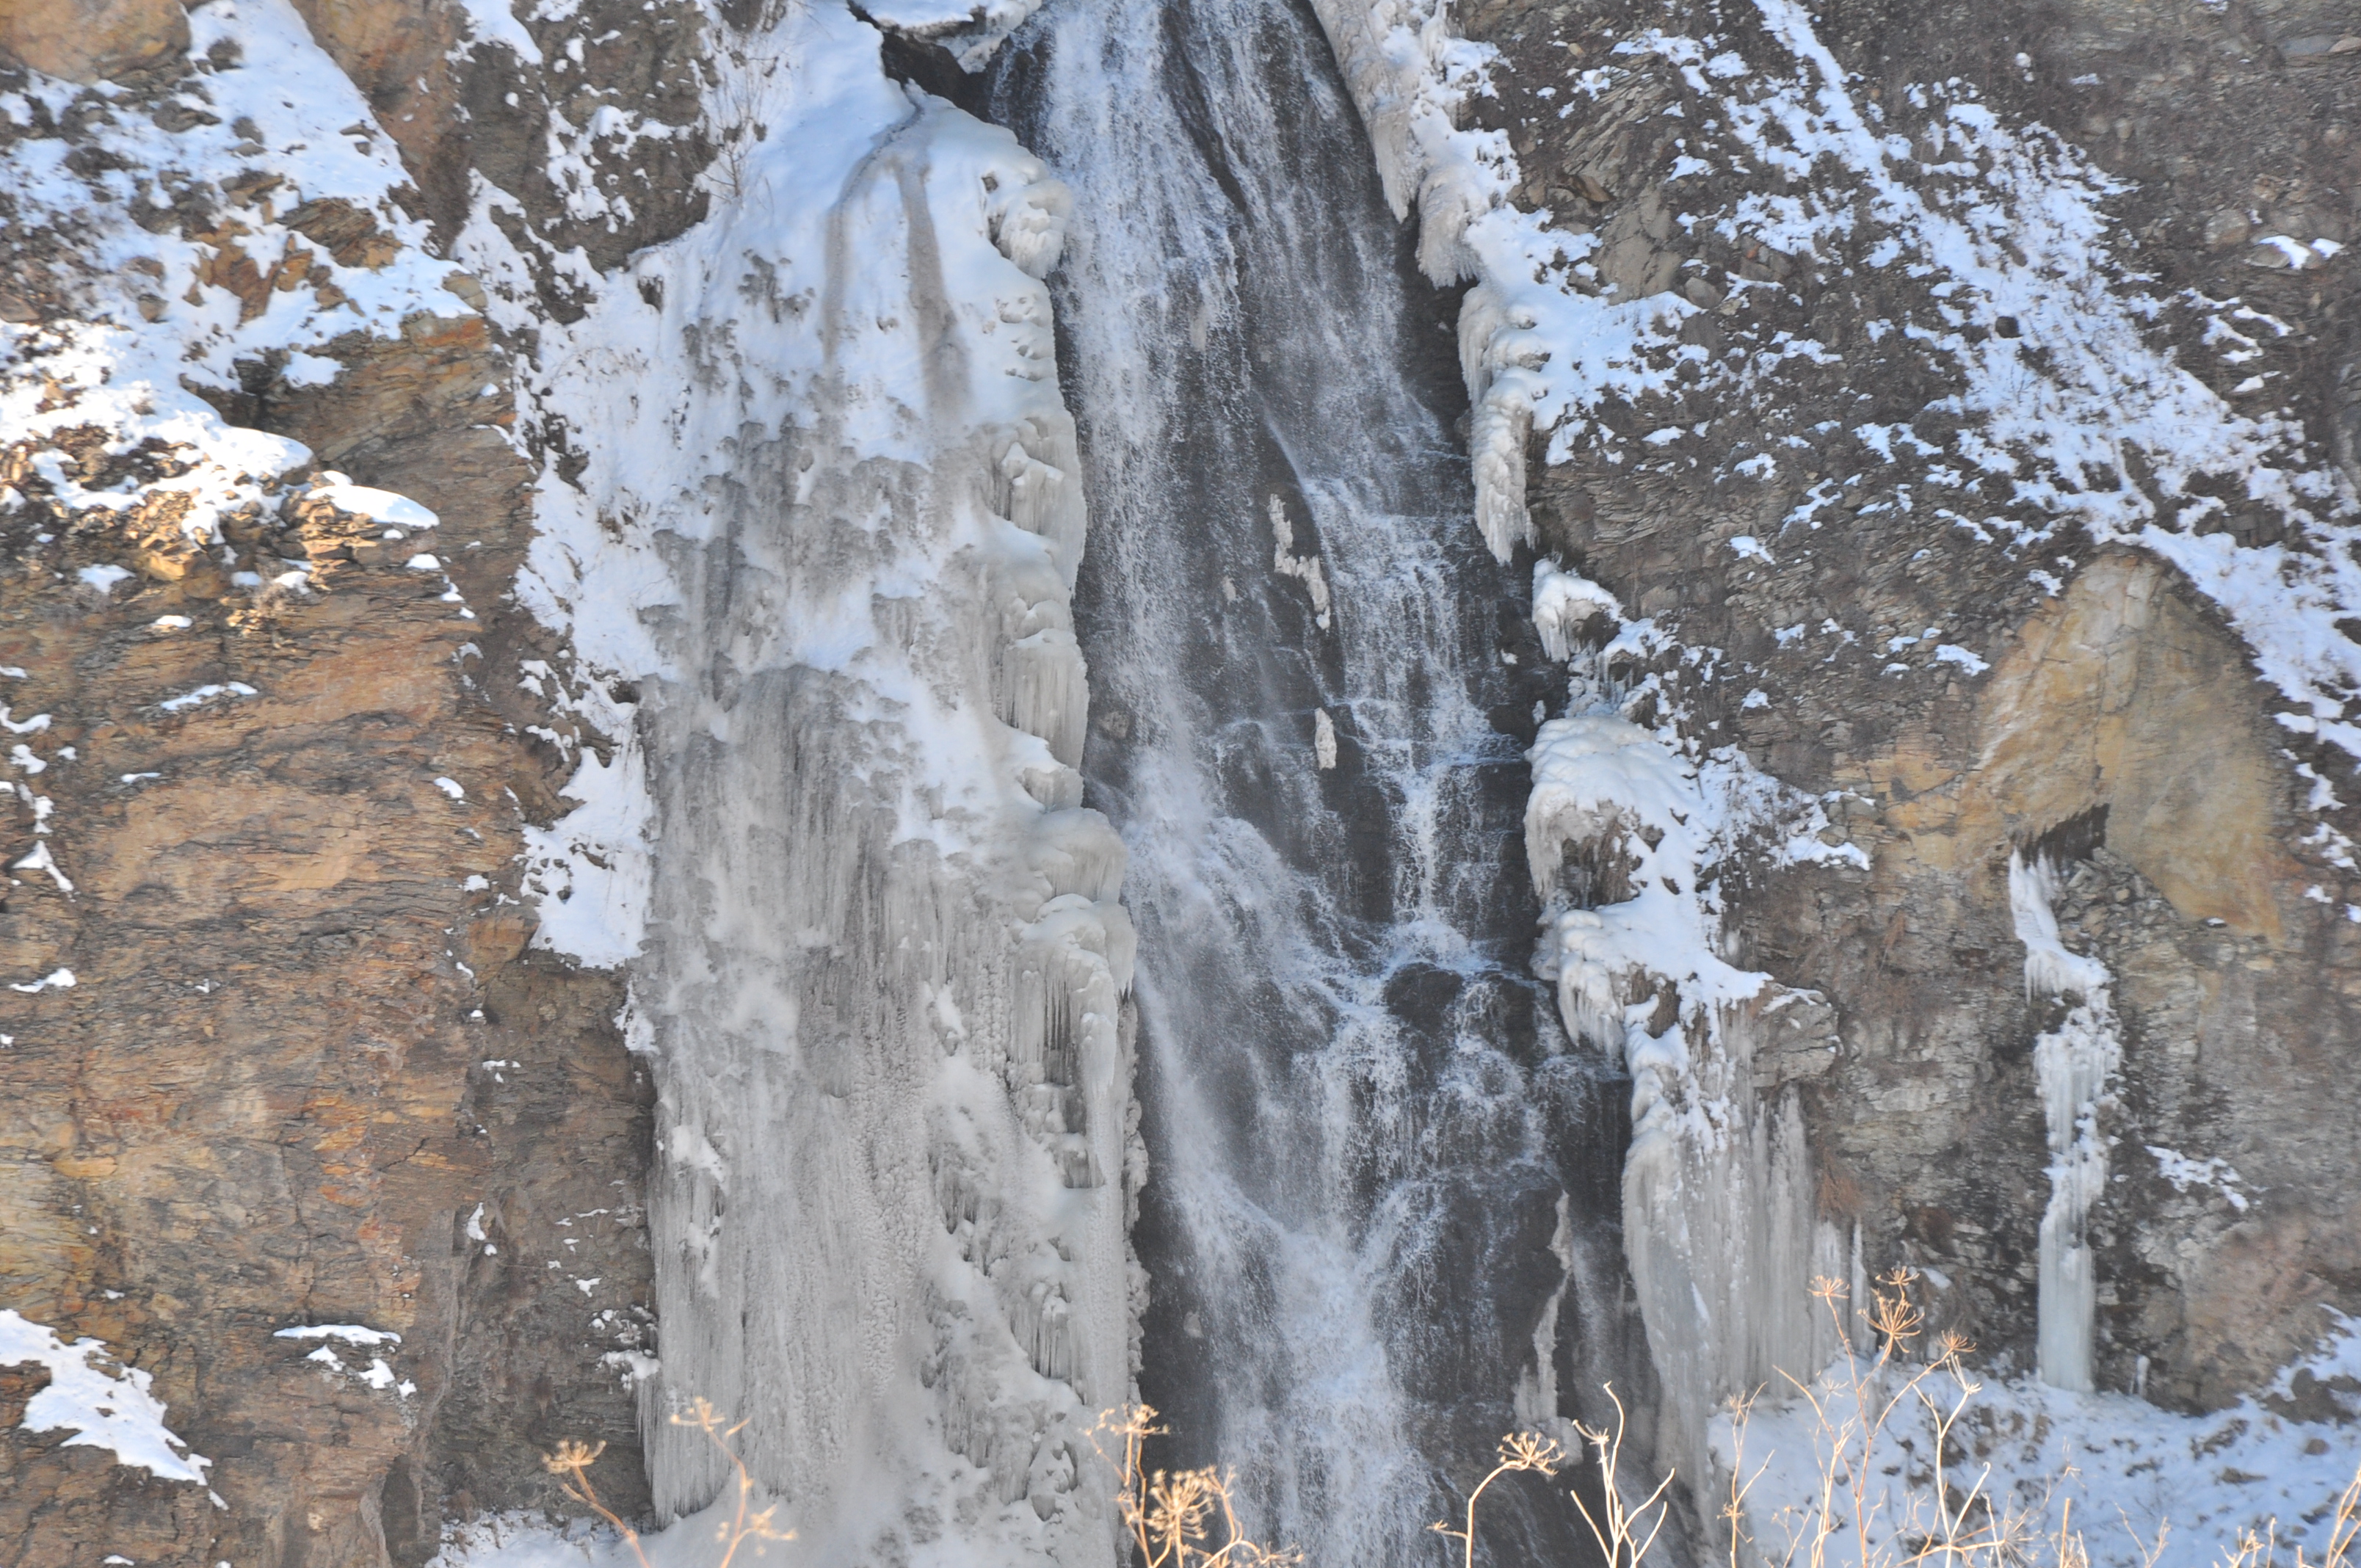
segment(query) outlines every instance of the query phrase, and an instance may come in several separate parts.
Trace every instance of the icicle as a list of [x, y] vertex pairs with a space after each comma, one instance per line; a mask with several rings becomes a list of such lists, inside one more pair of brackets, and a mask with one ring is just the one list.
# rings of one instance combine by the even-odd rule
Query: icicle
[[1525, 502], [1526, 448], [1532, 423], [1532, 407], [1520, 389], [1497, 383], [1473, 411], [1469, 446], [1475, 478], [1477, 523], [1496, 558], [1505, 563], [1512, 557], [1516, 545], [1532, 542], [1533, 532]]
[[1081, 762], [1088, 708], [1087, 670], [1072, 631], [1049, 627], [1009, 644], [1002, 653], [1002, 699], [998, 710], [1003, 721], [1045, 740], [1059, 762], [1071, 767]]
[[2098, 1126], [2099, 1105], [2121, 1060], [2120, 1036], [2111, 1001], [2111, 976], [2102, 961], [2070, 952], [2060, 939], [2052, 907], [2058, 871], [2045, 856], [2029, 861], [2013, 850], [2009, 869], [2011, 905], [2016, 934], [2026, 948], [2025, 970], [2028, 995], [2079, 999], [2061, 1024], [2036, 1038], [2033, 1056], [2042, 1100], [2051, 1188], [2038, 1234], [2037, 1360], [2040, 1378], [2053, 1387], [2077, 1391], [2092, 1390], [2096, 1263], [2086, 1238], [2090, 1216], [2106, 1191], [2107, 1144]]
[[1532, 618], [1550, 658], [1564, 663], [1574, 655], [1576, 636], [1583, 627], [1604, 615], [1610, 626], [1620, 623], [1623, 609], [1615, 596], [1603, 587], [1544, 557], [1534, 564]]

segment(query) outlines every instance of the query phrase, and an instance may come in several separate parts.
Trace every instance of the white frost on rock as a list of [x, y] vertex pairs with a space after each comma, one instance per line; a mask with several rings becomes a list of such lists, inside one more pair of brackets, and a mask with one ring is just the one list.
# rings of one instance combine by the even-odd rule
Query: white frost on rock
[[110, 1450], [119, 1464], [144, 1469], [161, 1479], [203, 1485], [210, 1460], [195, 1453], [163, 1423], [167, 1407], [151, 1394], [152, 1374], [136, 1367], [109, 1368], [110, 1354], [102, 1342], [86, 1336], [67, 1344], [54, 1330], [27, 1320], [13, 1310], [0, 1310], [0, 1367], [36, 1364], [48, 1369], [51, 1382], [29, 1399], [19, 1426], [28, 1432], [71, 1431], [65, 1446], [93, 1446]]

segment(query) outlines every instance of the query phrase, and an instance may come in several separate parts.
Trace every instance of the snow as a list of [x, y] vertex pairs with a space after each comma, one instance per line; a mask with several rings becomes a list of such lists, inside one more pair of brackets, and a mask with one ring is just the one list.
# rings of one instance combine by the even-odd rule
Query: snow
[[2235, 1210], [2243, 1213], [2250, 1207], [2250, 1199], [2240, 1190], [2244, 1179], [2228, 1161], [2217, 1157], [2198, 1160], [2170, 1148], [2147, 1144], [2145, 1151], [2158, 1161], [2160, 1175], [2180, 1192], [2186, 1192], [2194, 1187], [2213, 1189]]
[[1938, 646], [1935, 655], [1936, 661], [1953, 663], [1971, 676], [1982, 674], [1991, 667], [1989, 663], [1970, 650], [1954, 644], [1944, 643]]
[[[140, 488], [91, 490], [60, 464], [41, 465], [59, 499], [73, 508], [132, 509], [152, 493], [180, 491], [192, 499], [181, 523], [192, 538], [218, 541], [218, 519], [234, 507], [269, 503], [275, 480], [309, 456], [296, 442], [225, 424], [192, 388], [238, 389], [234, 362], [289, 350], [302, 384], [321, 385], [335, 363], [311, 352], [352, 331], [392, 336], [410, 313], [464, 310], [439, 284], [450, 269], [425, 253], [426, 229], [402, 214], [392, 194], [409, 181], [386, 137], [373, 138], [369, 153], [337, 127], [374, 122], [365, 100], [315, 44], [286, 0], [218, 0], [190, 15], [193, 56], [222, 47], [237, 63], [201, 74], [192, 89], [217, 121], [168, 133], [140, 116], [97, 113], [89, 134], [116, 165], [82, 177], [66, 166], [71, 145], [56, 137], [22, 136], [0, 154], [0, 175], [18, 202], [15, 223], [71, 232], [89, 293], [69, 318], [37, 324], [0, 323], [0, 350], [9, 373], [0, 390], [0, 431], [13, 441], [92, 422], [106, 427], [118, 452], [151, 437], [176, 447], [190, 471]], [[399, 249], [380, 267], [316, 265], [346, 299], [329, 306], [311, 288], [274, 289], [250, 320], [229, 291], [197, 280], [210, 247], [134, 222], [130, 212], [171, 192], [220, 202], [208, 187], [240, 172], [277, 177], [265, 203], [241, 209], [237, 244], [266, 270], [312, 245], [276, 219], [313, 197], [337, 197], [368, 213]], [[0, 111], [28, 124], [35, 98], [58, 115], [83, 91], [35, 72], [21, 93], [0, 94]], [[424, 527], [432, 515], [389, 492], [356, 490], [356, 496]], [[261, 151], [239, 154], [241, 120], [257, 126]], [[137, 307], [139, 296], [164, 302], [150, 324]], [[44, 403], [49, 380], [70, 394]]]
[[189, 1451], [189, 1446], [163, 1424], [167, 1407], [151, 1394], [152, 1375], [136, 1367], [109, 1368], [113, 1358], [102, 1342], [86, 1336], [68, 1343], [54, 1330], [28, 1321], [14, 1310], [0, 1310], [0, 1365], [38, 1365], [47, 1368], [52, 1381], [28, 1401], [19, 1428], [35, 1433], [69, 1430], [66, 1446], [93, 1446], [112, 1451], [118, 1464], [145, 1469], [159, 1479], [203, 1485], [210, 1460]]
[[980, 71], [1001, 43], [1043, 4], [1043, 0], [881, 0], [863, 8], [881, 27], [936, 42], [950, 50], [963, 71]]
[[[2070, 1507], [2096, 1568], [2203, 1568], [2229, 1559], [2240, 1533], [2276, 1534], [2279, 1552], [2302, 1548], [2318, 1562], [2339, 1497], [2361, 1467], [2361, 1430], [2349, 1392], [2361, 1362], [2351, 1320], [2332, 1318], [2333, 1331], [2316, 1350], [2280, 1373], [2271, 1387], [2208, 1415], [2181, 1415], [2122, 1393], [2071, 1394], [2030, 1378], [2001, 1379], [1977, 1374], [1947, 1479], [1962, 1491], [1981, 1482], [1985, 1496], [2023, 1511], [2037, 1534], [2054, 1535]], [[1747, 1502], [1751, 1533], [1777, 1560], [1791, 1525], [1802, 1525], [1821, 1488], [1815, 1455], [1831, 1447], [1806, 1403], [1773, 1396], [1757, 1404], [1744, 1432], [1744, 1470], [1755, 1482]], [[1909, 1404], [1865, 1473], [1882, 1513], [1870, 1533], [1881, 1546], [1903, 1532], [1909, 1517], [1905, 1487], [1926, 1488], [1931, 1438], [1922, 1409]], [[1840, 1420], [1860, 1420], [1839, 1361], [1815, 1386]], [[2299, 1420], [2285, 1402], [2303, 1388], [2328, 1395], [2329, 1420]], [[1849, 1530], [1828, 1543], [1829, 1568], [1850, 1568], [1861, 1560]], [[1725, 1474], [1734, 1456], [1731, 1420], [1717, 1420], [1713, 1443]], [[1948, 1406], [1960, 1389], [1940, 1373], [1930, 1387]]]
[[368, 1348], [384, 1344], [399, 1344], [402, 1337], [397, 1332], [371, 1329], [358, 1325], [305, 1325], [276, 1331], [272, 1337], [300, 1341], [332, 1339], [358, 1347]]
[[325, 501], [341, 511], [360, 515], [387, 524], [410, 529], [423, 529], [439, 526], [438, 515], [408, 498], [386, 490], [352, 484], [341, 475], [330, 472], [306, 491], [306, 499]]
[[242, 682], [207, 684], [158, 703], [159, 708], [167, 713], [182, 712], [200, 706], [216, 697], [227, 696], [247, 697], [258, 695], [258, 689]]
[[[47, 874], [59, 890], [70, 894], [74, 892], [74, 884], [57, 863], [48, 842], [44, 841], [36, 844], [32, 850], [10, 862], [7, 869], [12, 872], [39, 872]], [[71, 984], [70, 971], [59, 970], [70, 977], [63, 983]], [[46, 831], [46, 827], [39, 827], [36, 831]]]
[[483, 42], [504, 44], [515, 53], [522, 64], [543, 65], [544, 57], [531, 34], [515, 15], [507, 0], [461, 0], [460, 7], [468, 19], [474, 37]]

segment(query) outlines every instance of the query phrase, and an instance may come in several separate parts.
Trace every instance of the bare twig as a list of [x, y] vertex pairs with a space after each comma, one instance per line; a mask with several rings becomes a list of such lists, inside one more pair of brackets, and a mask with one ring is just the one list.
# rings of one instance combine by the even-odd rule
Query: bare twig
[[[795, 1532], [775, 1527], [776, 1505], [755, 1511], [751, 1506], [757, 1485], [730, 1442], [748, 1423], [725, 1424], [725, 1419], [705, 1398], [696, 1398], [687, 1416], [675, 1412], [669, 1419], [672, 1425], [696, 1428], [704, 1433], [732, 1464], [738, 1480], [736, 1508], [730, 1521], [717, 1525], [713, 1540], [723, 1548], [715, 1568], [728, 1568], [747, 1541], [755, 1541], [753, 1555], [762, 1555], [766, 1542], [792, 1541]], [[559, 1477], [565, 1494], [588, 1507], [621, 1536], [642, 1568], [652, 1568], [637, 1532], [602, 1502], [588, 1476], [588, 1468], [603, 1453], [607, 1444], [589, 1445], [567, 1439], [543, 1460], [544, 1470]]]
[[1474, 1532], [1477, 1506], [1485, 1490], [1502, 1475], [1517, 1472], [1535, 1472], [1546, 1477], [1554, 1475], [1566, 1455], [1556, 1442], [1533, 1431], [1509, 1434], [1499, 1441], [1496, 1465], [1475, 1487], [1465, 1503], [1464, 1528], [1454, 1530], [1446, 1520], [1431, 1524], [1430, 1530], [1462, 1542], [1466, 1568], [1474, 1568]]

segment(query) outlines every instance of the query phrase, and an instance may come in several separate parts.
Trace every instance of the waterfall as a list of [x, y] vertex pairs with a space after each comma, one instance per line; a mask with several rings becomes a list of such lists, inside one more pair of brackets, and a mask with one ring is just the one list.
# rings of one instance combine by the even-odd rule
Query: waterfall
[[[1113, 820], [1130, 854], [1125, 898], [1139, 928], [1138, 1058], [1149, 1167], [1136, 1243], [1151, 1277], [1140, 1387], [1177, 1430], [1170, 1461], [1234, 1464], [1251, 1486], [1255, 1528], [1329, 1563], [1406, 1561], [1511, 1426], [1557, 1423], [1560, 1391], [1632, 1363], [1615, 1230], [1621, 1110], [1597, 1056], [1572, 1054], [1527, 963], [1539, 911], [1519, 854], [1527, 744], [1551, 686], [1516, 584], [1473, 529], [1470, 466], [1450, 426], [1464, 411], [1451, 300], [1419, 280], [1325, 41], [1312, 18], [1279, 0], [1057, 0], [1014, 37], [993, 76], [989, 110], [1073, 187], [1074, 222], [1055, 292], [1067, 396], [1079, 422], [1093, 529], [1074, 604], [1093, 687], [1086, 798]], [[1539, 1487], [1501, 1490], [1495, 1560], [1579, 1561], [1558, 1503]]]

